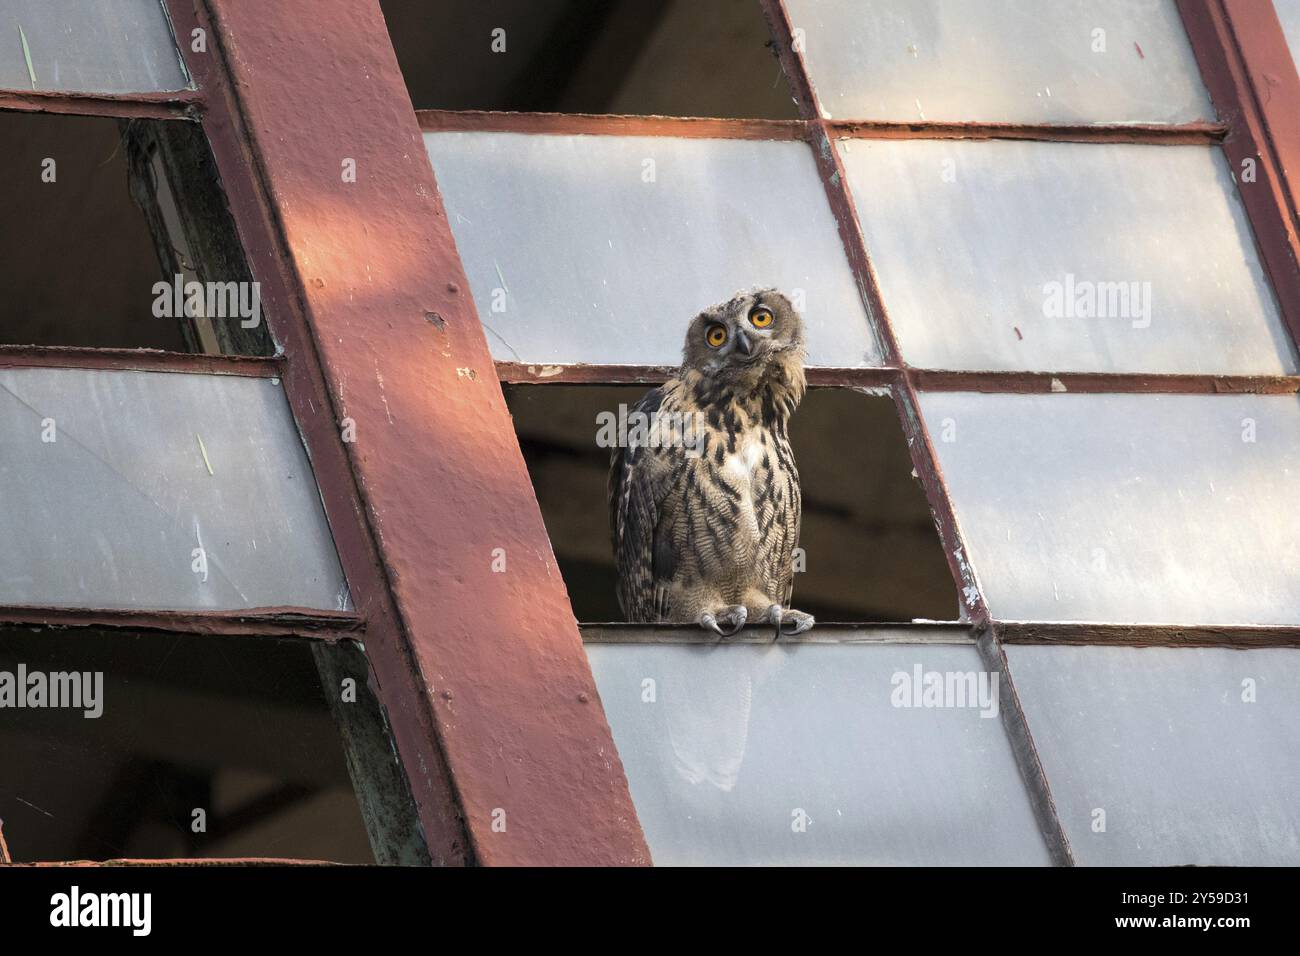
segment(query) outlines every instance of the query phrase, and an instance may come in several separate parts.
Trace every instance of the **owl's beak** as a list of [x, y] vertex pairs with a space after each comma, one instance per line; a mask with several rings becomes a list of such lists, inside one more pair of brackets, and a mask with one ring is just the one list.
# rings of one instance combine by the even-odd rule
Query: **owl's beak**
[[742, 331], [738, 330], [736, 334], [736, 348], [739, 352], [748, 357], [753, 354], [752, 346], [746, 334]]

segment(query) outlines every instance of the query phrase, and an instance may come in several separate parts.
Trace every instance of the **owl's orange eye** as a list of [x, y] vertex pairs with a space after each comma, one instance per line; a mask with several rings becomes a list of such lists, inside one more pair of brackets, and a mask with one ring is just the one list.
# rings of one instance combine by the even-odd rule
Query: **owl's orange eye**
[[756, 328], [763, 329], [771, 326], [774, 320], [773, 312], [765, 306], [757, 306], [749, 313], [749, 319], [752, 325]]
[[724, 326], [719, 324], [714, 324], [709, 326], [706, 332], [706, 340], [709, 345], [714, 348], [719, 348], [727, 341], [727, 332]]

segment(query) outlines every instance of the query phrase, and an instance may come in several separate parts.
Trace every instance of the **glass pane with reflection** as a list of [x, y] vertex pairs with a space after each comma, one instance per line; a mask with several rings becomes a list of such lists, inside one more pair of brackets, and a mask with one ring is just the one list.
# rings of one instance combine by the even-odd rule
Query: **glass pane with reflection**
[[1053, 0], [1037, 3], [1005, 0], [785, 0], [823, 111], [828, 117], [906, 122], [927, 121], [1087, 124], [1104, 123], [1184, 123], [1215, 118], [1174, 0]]
[[1296, 357], [1256, 251], [1253, 235], [1223, 153], [1215, 147], [954, 140], [841, 140], [839, 145], [882, 296], [905, 359], [915, 367], [952, 369], [1245, 374], [1285, 374], [1297, 371]]
[[1295, 745], [1300, 736], [1300, 649], [1158, 648], [1009, 645], [1006, 651], [1013, 678], [1076, 862], [1093, 865], [1174, 866], [1300, 865], [1300, 753]]
[[[652, 856], [659, 865], [844, 864], [911, 865], [979, 865], [1048, 864], [1048, 856], [999, 717], [996, 687], [973, 644], [589, 644], [587, 651]], [[932, 674], [954, 690], [950, 696], [927, 697], [923, 689]]]
[[801, 142], [443, 132], [425, 134], [425, 141], [494, 359], [519, 362], [678, 365], [689, 319], [743, 289], [775, 286], [789, 294], [804, 316], [811, 365], [876, 366], [882, 363], [809, 147]]
[[307, 456], [278, 380], [226, 375], [44, 368], [0, 369], [0, 539], [0, 604], [205, 610], [285, 606], [338, 610], [350, 608], [350, 599]]
[[1300, 625], [1300, 518], [1294, 505], [1300, 465], [1300, 399], [1293, 395], [1052, 394], [987, 394], [931, 392], [921, 395], [921, 406], [976, 574], [995, 618], [1004, 620], [1195, 624]]
[[0, 89], [113, 94], [181, 91], [191, 86], [173, 38], [170, 22], [159, 0], [8, 0], [0, 5]]

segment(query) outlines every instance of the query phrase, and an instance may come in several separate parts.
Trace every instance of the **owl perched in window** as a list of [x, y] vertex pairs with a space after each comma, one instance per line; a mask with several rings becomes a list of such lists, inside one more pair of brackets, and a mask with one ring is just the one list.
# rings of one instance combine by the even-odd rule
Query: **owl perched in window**
[[813, 616], [789, 607], [793, 586], [792, 558], [800, 533], [801, 489], [787, 433], [788, 421], [805, 393], [804, 338], [801, 318], [785, 295], [771, 289], [741, 294], [696, 316], [688, 328], [680, 370], [666, 384], [647, 393], [628, 415], [628, 437], [611, 453], [609, 503], [620, 603], [628, 621], [694, 623], [728, 637], [748, 623], [770, 623], [778, 634], [798, 634], [814, 626]]

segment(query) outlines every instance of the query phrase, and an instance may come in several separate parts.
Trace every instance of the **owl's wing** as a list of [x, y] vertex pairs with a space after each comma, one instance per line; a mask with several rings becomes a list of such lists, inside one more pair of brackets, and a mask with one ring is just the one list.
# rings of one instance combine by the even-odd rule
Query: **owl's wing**
[[[626, 619], [630, 621], [653, 622], [667, 619], [670, 612], [667, 586], [675, 573], [676, 557], [661, 525], [671, 524], [671, 516], [664, 513], [672, 488], [680, 478], [681, 450], [656, 446], [615, 447], [612, 452], [608, 486], [611, 535], [618, 576], [618, 597]], [[647, 393], [631, 411], [650, 416], [659, 410], [664, 398], [663, 387]]]
[[780, 441], [775, 444], [771, 484], [761, 497], [758, 518], [763, 535], [771, 543], [765, 549], [764, 570], [768, 586], [767, 593], [778, 597], [784, 606], [790, 607], [793, 588], [793, 553], [799, 542], [801, 515], [801, 488], [792, 453], [787, 443]]
[[786, 539], [783, 558], [784, 588], [784, 606], [789, 608], [792, 603], [794, 576], [793, 562], [794, 550], [798, 548], [801, 528], [801, 487], [797, 471], [792, 471], [789, 480], [789, 493], [790, 511], [786, 523]]

